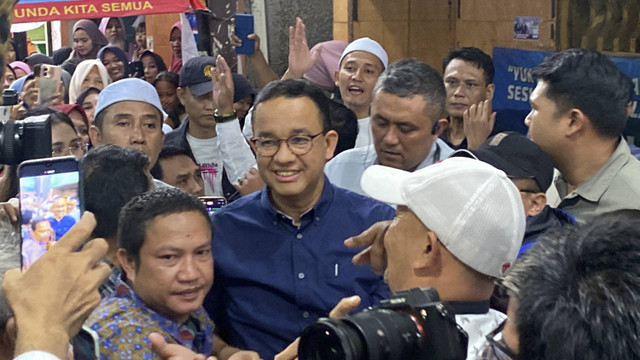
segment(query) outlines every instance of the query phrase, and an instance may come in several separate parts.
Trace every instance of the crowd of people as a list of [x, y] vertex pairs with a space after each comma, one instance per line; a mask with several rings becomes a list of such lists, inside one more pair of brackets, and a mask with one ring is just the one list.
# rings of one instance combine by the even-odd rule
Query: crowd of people
[[[431, 287], [468, 338], [466, 359], [640, 359], [638, 295], [640, 288], [640, 164], [623, 135], [629, 113], [633, 84], [604, 54], [576, 48], [553, 54], [532, 71], [537, 83], [526, 120], [528, 135], [504, 130], [492, 108], [494, 67], [491, 57], [476, 47], [453, 49], [443, 61], [441, 72], [414, 58], [390, 62], [385, 49], [376, 40], [328, 41], [309, 48], [302, 19], [289, 28], [289, 67], [281, 79], [267, 66], [256, 36], [256, 53], [249, 58], [258, 73], [259, 92], [241, 75], [232, 73], [223, 56], [182, 59], [180, 22], [169, 29], [173, 55], [168, 68], [162, 58], [146, 48], [144, 23], [137, 24], [135, 44], [126, 44], [122, 19], [106, 18], [99, 23], [82, 19], [73, 27], [73, 47], [21, 62], [8, 57], [4, 86], [16, 90], [22, 101], [12, 110], [15, 119], [48, 113], [51, 120], [52, 156], [75, 155], [80, 161], [84, 216], [59, 234], [56, 226], [77, 209], [68, 196], [53, 193], [40, 231], [35, 219], [26, 224], [15, 215], [15, 169], [6, 166], [0, 185], [2, 206], [13, 231], [49, 235], [44, 255], [20, 273], [19, 233], [0, 229], [0, 359], [130, 359], [297, 359], [301, 332], [322, 317], [338, 318], [365, 309], [401, 290]], [[61, 64], [62, 83], [52, 98], [39, 100], [38, 77], [43, 64]], [[211, 216], [198, 196], [218, 196], [228, 203]], [[130, 65], [131, 60], [143, 62], [143, 74]]]

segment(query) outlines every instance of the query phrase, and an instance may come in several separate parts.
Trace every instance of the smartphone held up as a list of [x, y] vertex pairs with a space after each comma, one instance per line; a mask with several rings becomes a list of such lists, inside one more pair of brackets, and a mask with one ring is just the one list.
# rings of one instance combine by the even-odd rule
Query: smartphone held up
[[72, 227], [79, 221], [82, 213], [81, 193], [79, 184], [80, 178], [76, 157], [59, 157], [24, 161], [18, 168], [19, 179], [19, 198], [21, 221], [20, 229], [22, 241], [21, 245], [22, 263], [23, 271], [29, 267], [63, 236]]

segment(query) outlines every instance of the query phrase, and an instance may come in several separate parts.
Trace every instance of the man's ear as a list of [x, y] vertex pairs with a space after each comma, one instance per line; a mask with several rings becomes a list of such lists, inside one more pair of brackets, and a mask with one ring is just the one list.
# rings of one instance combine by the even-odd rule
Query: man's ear
[[580, 109], [574, 108], [569, 110], [567, 115], [569, 118], [568, 120], [566, 136], [570, 137], [575, 135], [583, 131], [586, 127], [590, 125], [590, 121], [586, 114], [584, 114]]
[[326, 161], [330, 160], [334, 155], [337, 144], [338, 139], [339, 137], [338, 133], [334, 130], [330, 130], [323, 136], [325, 137], [326, 153], [325, 157]]
[[122, 268], [126, 275], [127, 279], [131, 281], [132, 283], [135, 282], [136, 268], [135, 260], [133, 258], [125, 249], [121, 248], [117, 252], [117, 257], [120, 264]]
[[412, 264], [412, 269], [417, 276], [432, 275], [437, 273], [437, 271], [433, 271], [441, 267], [440, 253], [441, 251], [440, 247], [441, 245], [435, 233], [429, 230], [420, 240], [422, 241], [422, 249], [420, 255], [416, 257]]
[[180, 87], [179, 86], [176, 90], [176, 93], [182, 105], [185, 106], [186, 95], [186, 91], [184, 88]]
[[447, 128], [449, 124], [448, 119], [444, 118], [438, 120], [436, 124], [437, 126], [438, 127], [434, 127], [435, 131], [436, 132], [432, 132], [433, 138], [434, 140], [440, 136]]
[[492, 100], [493, 97], [495, 92], [495, 84], [490, 84], [488, 85], [487, 86], [487, 94], [486, 99], [488, 100]]
[[524, 201], [527, 201], [529, 206], [527, 207], [526, 216], [530, 216], [532, 217], [537, 215], [541, 213], [544, 209], [547, 203], [546, 194], [542, 192], [538, 193], [531, 193], [524, 197]]
[[95, 125], [91, 125], [88, 130], [88, 132], [91, 142], [94, 146], [97, 146], [102, 144], [101, 137], [101, 133], [100, 129], [96, 126]]

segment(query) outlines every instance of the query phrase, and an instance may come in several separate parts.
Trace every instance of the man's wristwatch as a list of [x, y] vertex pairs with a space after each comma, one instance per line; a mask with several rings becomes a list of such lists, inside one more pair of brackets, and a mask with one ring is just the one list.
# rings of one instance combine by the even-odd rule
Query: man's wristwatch
[[214, 118], [216, 123], [223, 123], [231, 121], [237, 118], [235, 111], [228, 113], [220, 115], [217, 109], [214, 112]]

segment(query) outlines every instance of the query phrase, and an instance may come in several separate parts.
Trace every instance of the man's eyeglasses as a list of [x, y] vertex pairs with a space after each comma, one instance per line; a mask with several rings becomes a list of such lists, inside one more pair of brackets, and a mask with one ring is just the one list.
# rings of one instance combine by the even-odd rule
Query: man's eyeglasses
[[72, 154], [78, 157], [80, 157], [86, 154], [88, 148], [88, 144], [81, 142], [77, 142], [72, 144], [68, 147], [58, 146], [52, 148], [52, 156], [59, 156], [63, 154]]
[[[501, 333], [505, 326], [506, 320], [504, 320], [496, 329], [486, 336], [486, 339], [490, 345], [495, 356], [495, 358], [502, 360], [517, 360], [518, 356], [511, 351], [508, 347]], [[497, 340], [497, 338], [500, 333], [500, 336]]]
[[294, 135], [284, 139], [278, 139], [265, 137], [255, 138], [251, 138], [251, 141], [254, 145], [259, 155], [265, 157], [271, 157], [275, 155], [280, 148], [281, 142], [285, 142], [289, 150], [294, 154], [299, 156], [304, 155], [311, 151], [313, 144], [313, 139], [325, 133], [323, 131], [314, 135]]

